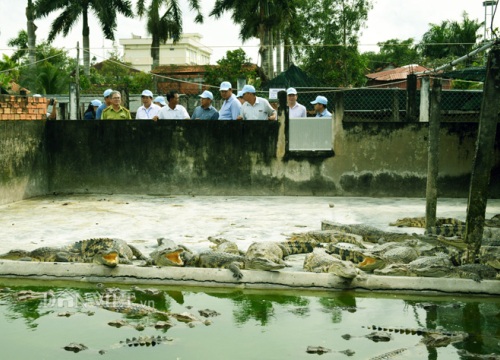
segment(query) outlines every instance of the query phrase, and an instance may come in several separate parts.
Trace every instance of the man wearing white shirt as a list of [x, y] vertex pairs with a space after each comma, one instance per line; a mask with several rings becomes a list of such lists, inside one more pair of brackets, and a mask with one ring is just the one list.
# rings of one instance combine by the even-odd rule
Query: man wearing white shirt
[[141, 95], [141, 100], [143, 105], [139, 107], [136, 113], [136, 119], [152, 119], [157, 116], [161, 108], [157, 105], [152, 103], [153, 97], [153, 93], [149, 90], [144, 90]]
[[307, 117], [307, 112], [305, 106], [304, 106], [297, 102], [297, 92], [295, 88], [288, 88], [287, 91], [287, 101], [289, 109], [289, 118], [300, 118]]
[[246, 102], [241, 106], [240, 115], [236, 118], [239, 120], [277, 120], [277, 115], [276, 110], [273, 109], [267, 100], [261, 97], [257, 97], [255, 88], [251, 85], [245, 85], [241, 91]]
[[158, 119], [166, 120], [187, 119], [191, 119], [187, 111], [183, 106], [178, 104], [179, 102], [179, 93], [175, 90], [171, 90], [167, 95], [167, 106], [162, 107], [158, 115]]

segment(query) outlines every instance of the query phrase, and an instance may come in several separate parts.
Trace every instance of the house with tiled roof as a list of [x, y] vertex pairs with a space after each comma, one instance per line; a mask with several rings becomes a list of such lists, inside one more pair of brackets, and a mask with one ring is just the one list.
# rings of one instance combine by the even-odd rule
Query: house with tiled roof
[[[382, 71], [365, 75], [368, 79], [367, 86], [383, 88], [394, 88], [407, 89], [407, 77], [411, 74], [417, 74], [417, 89], [420, 89], [421, 83], [420, 78], [425, 71], [429, 71], [429, 69], [417, 64], [412, 64], [404, 66]], [[446, 80], [442, 82], [443, 89], [450, 89], [450, 81]]]

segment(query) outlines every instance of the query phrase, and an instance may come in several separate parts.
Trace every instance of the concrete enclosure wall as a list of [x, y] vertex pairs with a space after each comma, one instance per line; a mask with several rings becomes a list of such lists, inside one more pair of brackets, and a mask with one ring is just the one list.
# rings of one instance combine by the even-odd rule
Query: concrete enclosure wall
[[[5, 203], [48, 193], [107, 193], [221, 195], [303, 195], [424, 197], [426, 184], [428, 123], [379, 122], [334, 123], [334, 155], [318, 155], [307, 153], [283, 153], [283, 133], [278, 122], [248, 121], [156, 121], [127, 121], [51, 121], [26, 122], [0, 121], [0, 202]], [[478, 127], [478, 123], [442, 123], [440, 134], [440, 163], [438, 191], [440, 197], [467, 197]], [[500, 133], [496, 132], [495, 163], [492, 171], [490, 197], [497, 198], [500, 194]]]
[[45, 146], [45, 121], [0, 121], [0, 204], [9, 203], [23, 199], [46, 194], [49, 192], [48, 183], [48, 155]]

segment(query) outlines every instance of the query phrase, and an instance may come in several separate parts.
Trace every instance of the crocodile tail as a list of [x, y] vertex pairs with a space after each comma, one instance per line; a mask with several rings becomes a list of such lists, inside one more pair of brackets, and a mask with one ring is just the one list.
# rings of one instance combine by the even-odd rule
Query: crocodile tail
[[462, 236], [465, 231], [465, 225], [463, 224], [455, 224], [451, 225], [445, 225], [429, 227], [426, 229], [425, 234], [428, 235], [438, 236], [451, 237], [455, 236], [462, 237]]
[[312, 252], [314, 248], [318, 246], [319, 243], [315, 241], [284, 241], [277, 244], [282, 250], [285, 257], [290, 255], [308, 253]]

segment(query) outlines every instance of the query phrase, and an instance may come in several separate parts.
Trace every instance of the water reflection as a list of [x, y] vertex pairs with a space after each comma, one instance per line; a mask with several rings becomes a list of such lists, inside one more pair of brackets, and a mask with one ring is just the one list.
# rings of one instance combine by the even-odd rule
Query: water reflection
[[[308, 359], [305, 349], [309, 346], [331, 348], [333, 353], [352, 348], [356, 353], [354, 359], [369, 359], [375, 355], [394, 353], [394, 350], [405, 349], [405, 358], [449, 359], [473, 359], [468, 354], [500, 354], [500, 299], [490, 298], [479, 299], [426, 297], [362, 294], [351, 292], [300, 293], [288, 291], [214, 290], [172, 287], [154, 289], [143, 287], [65, 286], [11, 286], [10, 292], [0, 284], [0, 332], [7, 333], [22, 320], [23, 327], [36, 337], [41, 337], [38, 343], [58, 351], [70, 341], [50, 345], [49, 331], [59, 332], [59, 337], [64, 339], [77, 326], [89, 348], [96, 348], [95, 343], [115, 344], [126, 337], [151, 336], [168, 333], [169, 337], [182, 340], [170, 344], [169, 351], [179, 349], [174, 358], [197, 358], [195, 350], [207, 352], [207, 359], [224, 358], [209, 354], [215, 342], [223, 338], [228, 340], [225, 344], [228, 354], [250, 345], [247, 340], [249, 336], [259, 342], [261, 354], [245, 353], [240, 359], [266, 358], [273, 359]], [[159, 329], [154, 326], [160, 320], [153, 315], [133, 318], [98, 308], [94, 317], [80, 315], [89, 312], [89, 306], [103, 300], [109, 301], [127, 301], [152, 307], [163, 312], [190, 313], [203, 320], [200, 310], [207, 308], [219, 314], [210, 318], [211, 327], [203, 326], [203, 322], [197, 322], [192, 331], [184, 324], [171, 319], [174, 327]], [[387, 327], [397, 324], [402, 328], [417, 328], [447, 332], [466, 332], [470, 336], [463, 341], [440, 347], [422, 344], [423, 336], [418, 334], [411, 336], [393, 332], [393, 339], [386, 343], [374, 343], [365, 336], [372, 332], [365, 327], [372, 324]], [[7, 341], [7, 350], [16, 346], [16, 338], [22, 338], [22, 329], [18, 329], [18, 335]], [[125, 324], [120, 331], [109, 326], [110, 321], [121, 321]], [[58, 318], [57, 313], [68, 311], [81, 316]], [[52, 297], [42, 298], [37, 295], [52, 291]], [[131, 359], [136, 355], [131, 353], [120, 358]], [[39, 351], [35, 342], [30, 351]], [[26, 297], [17, 296], [25, 291]]]
[[213, 293], [207, 293], [207, 295], [223, 299], [231, 299], [235, 307], [232, 313], [236, 324], [244, 324], [251, 320], [255, 320], [262, 326], [266, 326], [275, 316], [275, 311], [276, 305], [284, 306], [285, 305], [293, 310], [289, 311], [299, 316], [303, 316], [309, 313], [308, 306], [310, 302], [307, 298], [303, 297], [286, 295], [276, 295], [254, 294], [250, 294], [242, 292], [227, 293], [229, 294]]
[[[500, 302], [484, 302], [474, 301], [462, 302], [458, 301], [448, 302], [434, 302], [406, 301], [406, 303], [414, 309], [415, 317], [420, 326], [429, 329], [434, 329], [443, 332], [465, 332], [468, 336], [462, 341], [451, 344], [456, 348], [463, 351], [458, 353], [468, 354], [466, 353], [479, 354], [498, 354], [500, 349]], [[436, 347], [427, 347], [428, 355], [428, 360], [434, 360], [438, 358]], [[417, 309], [423, 309], [425, 318], [423, 322], [417, 310]], [[468, 359], [471, 357], [461, 356], [461, 359]]]

